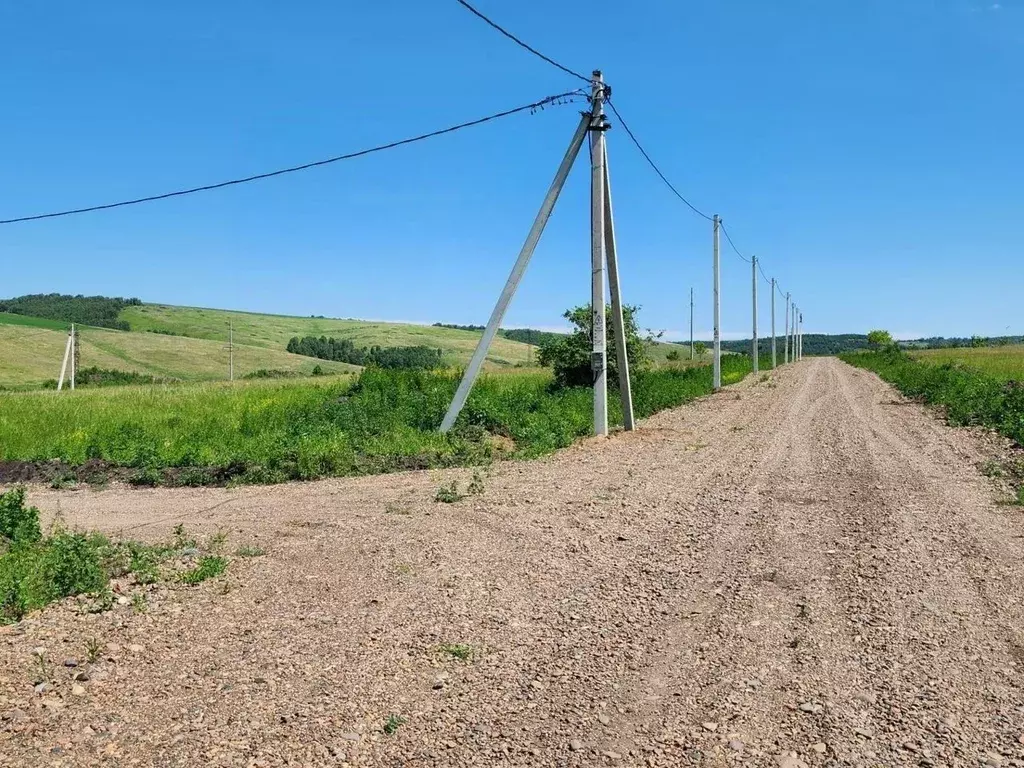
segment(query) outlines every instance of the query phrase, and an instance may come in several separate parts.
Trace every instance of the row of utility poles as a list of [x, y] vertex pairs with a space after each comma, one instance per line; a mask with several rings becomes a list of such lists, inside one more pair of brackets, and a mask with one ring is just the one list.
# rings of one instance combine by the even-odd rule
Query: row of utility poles
[[[605, 133], [611, 128], [603, 110], [610, 91], [599, 71], [594, 71], [591, 82], [590, 109], [584, 112], [552, 182], [441, 424], [440, 431], [447, 432], [453, 427], [484, 364], [489, 348], [530, 261], [574, 163], [588, 135], [590, 140], [591, 174], [591, 361], [594, 396], [594, 435], [608, 435], [606, 292], [611, 296], [611, 311], [608, 315], [614, 335], [624, 430], [633, 430], [635, 426], [624, 327]], [[713, 380], [716, 391], [721, 387], [720, 284], [720, 216], [713, 216], [714, 236], [714, 341]], [[801, 318], [793, 305], [792, 334], [790, 330], [790, 299], [787, 293], [786, 338], [785, 360], [789, 362], [791, 344], [794, 360], [799, 359]], [[754, 285], [754, 319], [752, 349], [753, 370], [758, 372], [757, 309], [757, 259], [753, 263]], [[775, 280], [772, 284], [772, 334], [773, 366], [777, 363], [775, 347]], [[693, 293], [691, 288], [690, 305], [691, 333], [691, 360], [694, 356], [693, 333]]]
[[[715, 391], [721, 388], [721, 325], [720, 242], [721, 217], [716, 214], [712, 218], [713, 228], [713, 384]], [[786, 293], [785, 357], [785, 364], [802, 359], [803, 317], [797, 306], [791, 301], [791, 295]], [[758, 305], [758, 261], [756, 255], [750, 258], [752, 270], [752, 332], [751, 347], [752, 369], [756, 375], [759, 371]], [[776, 278], [771, 278], [771, 338], [772, 368], [777, 367], [776, 326], [775, 298], [777, 287]], [[690, 310], [691, 359], [693, 359], [693, 292], [691, 287]]]

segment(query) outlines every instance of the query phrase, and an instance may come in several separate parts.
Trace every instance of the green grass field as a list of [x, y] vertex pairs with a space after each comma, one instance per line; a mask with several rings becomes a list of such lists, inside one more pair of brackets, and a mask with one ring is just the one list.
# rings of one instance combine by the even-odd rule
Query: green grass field
[[[530, 458], [564, 447], [591, 431], [592, 393], [588, 387], [551, 391], [549, 371], [530, 371], [483, 376], [477, 383], [454, 431], [446, 436], [435, 431], [459, 381], [455, 374], [368, 369], [356, 379], [331, 377], [302, 380], [133, 387], [55, 392], [0, 393], [0, 461], [40, 462], [46, 471], [81, 468], [89, 462], [132, 470], [127, 479], [142, 484], [166, 483], [203, 484], [237, 479], [243, 482], [268, 482], [484, 462], [500, 452]], [[636, 374], [634, 384], [635, 411], [641, 417], [712, 391], [710, 367], [684, 369], [661, 368]], [[749, 360], [739, 355], [723, 359], [723, 384], [736, 383], [749, 371]], [[611, 423], [621, 423], [617, 397], [610, 397]], [[52, 460], [63, 462], [64, 466], [53, 468]]]
[[[188, 381], [226, 379], [228, 370], [228, 353], [223, 342], [149, 333], [124, 332], [90, 327], [80, 327], [80, 365], [135, 372]], [[45, 381], [58, 378], [67, 338], [67, 331], [0, 322], [0, 387], [13, 389], [38, 387]], [[316, 365], [331, 373], [353, 372], [360, 369], [351, 365], [318, 360], [264, 347], [236, 344], [234, 357], [235, 375], [239, 378], [252, 371], [260, 369], [277, 369], [309, 374]]]
[[67, 330], [70, 324], [61, 321], [31, 317], [4, 312], [0, 312], [0, 325], [5, 325], [58, 330]]
[[911, 356], [927, 363], [938, 364], [951, 362], [964, 364], [1005, 380], [1024, 380], [1024, 345], [995, 347], [965, 348], [930, 349], [912, 352]]
[[[431, 326], [341, 319], [299, 317], [150, 304], [125, 308], [119, 317], [129, 322], [133, 331], [161, 330], [195, 338], [225, 341], [229, 321], [233, 324], [236, 343], [283, 351], [291, 337], [311, 335], [349, 339], [359, 346], [424, 346], [443, 349], [445, 365], [465, 365], [469, 360], [480, 337], [480, 333]], [[508, 366], [527, 363], [533, 353], [530, 345], [498, 337], [494, 340], [488, 358], [493, 365]]]

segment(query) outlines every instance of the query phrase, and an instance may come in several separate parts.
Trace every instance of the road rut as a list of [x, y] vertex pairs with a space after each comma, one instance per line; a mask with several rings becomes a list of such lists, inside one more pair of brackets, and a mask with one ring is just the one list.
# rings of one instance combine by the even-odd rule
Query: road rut
[[[232, 545], [259, 544], [267, 556], [233, 560], [225, 580], [195, 588], [156, 588], [147, 611], [80, 615], [67, 603], [0, 630], [0, 765], [251, 766], [304, 765], [417, 766], [726, 766], [1024, 765], [1024, 529], [1020, 508], [1000, 504], [999, 493], [976, 468], [985, 456], [972, 434], [950, 429], [871, 375], [832, 359], [811, 359], [647, 420], [640, 432], [587, 441], [542, 461], [500, 463], [487, 474], [483, 493], [450, 505], [433, 501], [436, 488], [453, 477], [466, 484], [471, 471], [421, 472], [260, 488], [132, 491], [31, 491], [31, 502], [73, 524], [159, 541], [179, 522], [200, 533], [225, 530]], [[54, 660], [78, 655], [93, 636], [106, 648], [75, 696], [69, 674], [41, 696], [31, 688], [32, 650], [41, 645]], [[466, 661], [443, 649], [468, 645]]]

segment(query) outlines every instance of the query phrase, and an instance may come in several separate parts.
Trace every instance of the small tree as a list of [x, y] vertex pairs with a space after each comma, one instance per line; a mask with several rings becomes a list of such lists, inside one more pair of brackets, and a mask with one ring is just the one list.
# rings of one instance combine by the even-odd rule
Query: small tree
[[[592, 307], [588, 304], [566, 311], [563, 316], [573, 324], [574, 330], [569, 334], [549, 341], [541, 346], [538, 356], [539, 365], [553, 368], [556, 386], [560, 387], [589, 386], [593, 384], [591, 323]], [[631, 370], [638, 370], [647, 366], [651, 362], [645, 345], [654, 341], [652, 333], [642, 338], [634, 318], [640, 307], [627, 305], [623, 309], [623, 321], [625, 332], [627, 356]], [[609, 379], [614, 385], [618, 379], [617, 355], [609, 308], [606, 312], [607, 344], [606, 354]]]
[[695, 355], [700, 356], [704, 356], [707, 352], [707, 345], [703, 342], [696, 342], [694, 345], [694, 349]]
[[671, 349], [666, 355], [666, 359], [669, 361], [678, 361], [680, 358], [680, 353], [678, 349]]
[[875, 349], [880, 350], [892, 347], [895, 343], [892, 336], [888, 331], [882, 330], [873, 330], [868, 333], [867, 338], [868, 343]]

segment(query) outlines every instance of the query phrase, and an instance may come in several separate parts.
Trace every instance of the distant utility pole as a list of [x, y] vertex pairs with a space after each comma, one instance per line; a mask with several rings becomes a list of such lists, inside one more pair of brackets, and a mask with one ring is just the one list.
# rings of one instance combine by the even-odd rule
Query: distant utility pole
[[713, 217], [713, 350], [713, 390], [721, 389], [721, 350], [720, 327], [720, 225], [721, 219], [717, 213]]
[[470, 393], [509, 304], [517, 289], [587, 135], [591, 133], [591, 213], [592, 367], [594, 378], [594, 434], [607, 435], [607, 349], [605, 319], [605, 275], [606, 269], [612, 304], [611, 320], [615, 338], [624, 427], [628, 430], [634, 429], [634, 421], [612, 211], [605, 131], [609, 128], [603, 109], [607, 89], [600, 71], [593, 71], [591, 109], [583, 114], [545, 198], [440, 426], [440, 431], [445, 434], [452, 428]]
[[229, 320], [229, 339], [227, 348], [229, 352], [229, 381], [233, 381], [233, 322]]
[[72, 360], [70, 385], [72, 390], [75, 390], [77, 373], [80, 367], [80, 354], [79, 333], [75, 324], [72, 324], [72, 328], [71, 332], [72, 338]]
[[771, 343], [772, 359], [772, 365], [773, 371], [777, 366], [777, 344], [775, 318], [776, 313], [775, 308], [776, 282], [774, 276], [771, 280], [771, 331], [772, 339]]
[[799, 352], [799, 359], [803, 359], [803, 317], [801, 312], [799, 316], [799, 344], [798, 348]]
[[787, 292], [786, 296], [785, 317], [785, 356], [784, 361], [786, 365], [790, 362], [790, 298], [791, 294]]
[[751, 259], [752, 267], [752, 295], [753, 317], [752, 340], [752, 354], [753, 374], [759, 373], [759, 353], [758, 344], [757, 313], [758, 308], [757, 303], [757, 259], [756, 255], [752, 255]]
[[792, 307], [791, 333], [792, 335], [792, 357], [794, 362], [799, 361], [798, 352], [798, 330], [797, 326], [798, 308], [794, 303]]
[[690, 294], [690, 359], [692, 362], [695, 358], [694, 349], [694, 301], [693, 288], [691, 285]]

